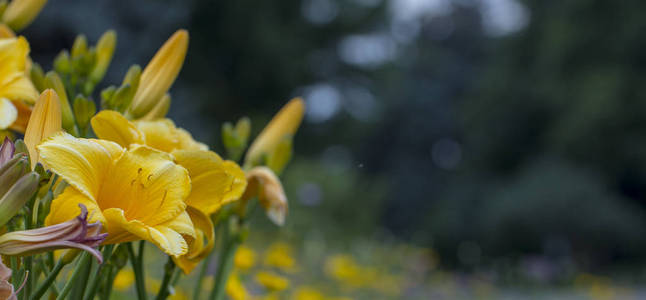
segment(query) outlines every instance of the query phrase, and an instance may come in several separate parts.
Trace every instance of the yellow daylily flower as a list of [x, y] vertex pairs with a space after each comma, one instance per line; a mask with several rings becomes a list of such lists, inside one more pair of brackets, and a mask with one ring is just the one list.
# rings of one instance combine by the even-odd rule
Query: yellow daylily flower
[[191, 189], [188, 171], [175, 163], [169, 154], [142, 145], [134, 145], [126, 149], [113, 142], [104, 140], [76, 138], [66, 133], [59, 133], [37, 146], [42, 162], [70, 185], [52, 201], [50, 211], [45, 221], [46, 225], [62, 223], [78, 215], [78, 203], [85, 205], [92, 216], [91, 222], [100, 221], [105, 227], [108, 234], [104, 244], [109, 244], [140, 240], [150, 241], [166, 253], [174, 257], [178, 257], [188, 252], [188, 242], [197, 236], [186, 208], [185, 200]]
[[29, 151], [32, 168], [33, 169], [39, 160], [39, 156], [36, 147], [40, 142], [57, 132], [61, 131], [62, 122], [61, 107], [57, 93], [50, 89], [46, 89], [41, 95], [34, 108], [29, 120], [25, 133], [24, 141]]
[[167, 119], [152, 121], [130, 121], [117, 112], [106, 110], [100, 112], [91, 119], [92, 129], [99, 138], [115, 142], [123, 147], [127, 147], [133, 144], [142, 144], [158, 150], [172, 154], [175, 162], [187, 169], [191, 179], [192, 190], [186, 202], [189, 206], [193, 206], [207, 215], [215, 213], [222, 205], [237, 200], [243, 193], [247, 184], [244, 173], [235, 162], [224, 160], [217, 154], [208, 150], [207, 146], [194, 140], [188, 132], [176, 126], [171, 120]]
[[290, 101], [281, 109], [261, 132], [249, 148], [245, 158], [245, 165], [249, 165], [253, 166], [259, 164], [264, 155], [271, 155], [284, 138], [291, 138], [296, 132], [299, 127], [302, 120], [305, 108], [304, 101], [300, 98], [295, 98]]
[[158, 51], [143, 71], [140, 82], [128, 112], [136, 119], [144, 116], [152, 110], [172, 85], [182, 67], [188, 47], [189, 37], [187, 30], [179, 30], [170, 37]]
[[92, 128], [99, 138], [113, 141], [124, 147], [132, 145], [141, 144], [170, 154], [173, 160], [188, 171], [191, 182], [191, 192], [185, 200], [186, 204], [195, 210], [188, 209], [189, 215], [195, 224], [197, 238], [189, 246], [189, 254], [174, 260], [185, 273], [189, 273], [205, 256], [213, 246], [212, 224], [208, 216], [216, 212], [222, 205], [239, 199], [246, 187], [246, 181], [244, 173], [236, 163], [221, 159], [216, 153], [209, 151], [207, 146], [194, 140], [188, 132], [178, 127], [169, 119], [163, 119], [152, 121], [130, 121], [116, 111], [104, 110], [91, 119]]
[[24, 37], [19, 37], [15, 38], [0, 38], [0, 129], [10, 128], [20, 131], [24, 131], [30, 111], [27, 105], [33, 104], [38, 97], [38, 93], [27, 74], [29, 67], [29, 45], [27, 41]]
[[37, 16], [48, 0], [14, 0], [10, 2], [2, 16], [2, 22], [6, 24], [14, 30], [18, 31], [28, 26]]

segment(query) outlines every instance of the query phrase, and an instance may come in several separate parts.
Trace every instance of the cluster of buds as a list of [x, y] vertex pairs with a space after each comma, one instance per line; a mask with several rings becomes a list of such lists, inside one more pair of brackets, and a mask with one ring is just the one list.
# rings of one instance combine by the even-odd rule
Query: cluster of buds
[[84, 135], [90, 118], [96, 111], [96, 106], [90, 97], [95, 87], [103, 78], [112, 59], [116, 45], [116, 33], [112, 31], [106, 31], [99, 40], [95, 46], [89, 46], [85, 36], [79, 35], [76, 39], [70, 51], [64, 50], [57, 56], [54, 62], [54, 70], [45, 73], [37, 63], [32, 66], [30, 76], [33, 83], [40, 92], [50, 89], [55, 91], [59, 99], [63, 129], [75, 135]]
[[38, 188], [39, 176], [36, 172], [31, 171], [29, 159], [24, 153], [19, 153], [14, 155], [15, 147], [13, 143], [6, 137], [0, 148], [0, 226], [5, 225], [35, 194]]

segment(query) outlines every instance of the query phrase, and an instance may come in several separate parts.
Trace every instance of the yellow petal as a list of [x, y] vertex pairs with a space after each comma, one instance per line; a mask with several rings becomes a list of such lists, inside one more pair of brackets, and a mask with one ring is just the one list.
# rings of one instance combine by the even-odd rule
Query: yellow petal
[[265, 154], [271, 153], [281, 140], [286, 136], [293, 136], [296, 132], [302, 120], [305, 108], [303, 100], [299, 98], [295, 98], [286, 104], [274, 117], [254, 141], [248, 151], [245, 160], [246, 164], [256, 165], [261, 158]]
[[28, 124], [29, 119], [31, 115], [32, 108], [23, 102], [21, 101], [12, 101], [12, 103], [17, 110], [18, 114], [17, 119], [12, 123], [10, 128], [14, 130], [19, 132], [24, 133]]
[[33, 169], [39, 160], [39, 155], [35, 147], [42, 141], [57, 132], [61, 131], [61, 111], [59, 99], [54, 91], [49, 89], [42, 93], [33, 110], [28, 123], [24, 137], [24, 141], [29, 151], [32, 167]]
[[[108, 226], [108, 237], [105, 243], [115, 243], [139, 239], [147, 240], [153, 243], [163, 251], [169, 255], [176, 257], [185, 254], [188, 250], [188, 245], [180, 233], [165, 225], [149, 226], [138, 220], [128, 220], [123, 210], [116, 208], [111, 208], [104, 211]], [[118, 232], [121, 230], [126, 231], [136, 238], [134, 239], [130, 236], [118, 235], [124, 237], [121, 241], [113, 237], [119, 234], [111, 236], [109, 232]], [[178, 218], [184, 218], [181, 214]]]
[[15, 30], [18, 31], [24, 28], [30, 24], [36, 17], [42, 9], [45, 4], [46, 4], [47, 0], [14, 0], [10, 2], [2, 16], [2, 21], [8, 25]]
[[134, 122], [138, 130], [144, 134], [145, 140], [145, 144], [150, 147], [166, 152], [170, 152], [179, 146], [179, 140], [176, 134], [176, 128], [174, 123], [168, 119], [162, 119], [164, 120], [150, 121], [140, 121]]
[[22, 37], [12, 38], [0, 39], [0, 86], [5, 84], [15, 78], [9, 77], [17, 73], [24, 73], [27, 65], [27, 59], [30, 49], [27, 40], [21, 36]]
[[16, 120], [18, 116], [18, 112], [16, 108], [12, 103], [12, 102], [5, 98], [0, 98], [0, 129], [5, 129], [9, 127]]
[[281, 183], [277, 176], [273, 172], [272, 170], [266, 167], [255, 167], [247, 173], [248, 186], [241, 198], [246, 201], [253, 197], [257, 196], [260, 203], [264, 208], [269, 219], [277, 225], [281, 226], [284, 224], [288, 209], [287, 198]]
[[38, 97], [38, 93], [33, 85], [27, 76], [29, 64], [28, 56], [29, 50], [29, 44], [23, 36], [16, 38], [10, 38], [0, 39], [0, 97], [4, 97], [10, 100], [21, 100], [32, 104]]
[[164, 152], [170, 152], [177, 149], [190, 150], [208, 150], [207, 146], [201, 143], [195, 141], [189, 133], [181, 128], [177, 128], [173, 122], [169, 119], [160, 119], [153, 121], [135, 121], [134, 123], [138, 130], [143, 133], [146, 145]]
[[187, 169], [191, 178], [192, 190], [186, 201], [187, 204], [198, 209], [207, 215], [215, 213], [222, 205], [239, 199], [243, 192], [246, 186], [246, 181], [244, 173], [236, 164], [230, 161], [224, 161], [215, 153], [211, 151], [193, 150], [179, 150], [172, 152], [176, 162]]
[[92, 223], [99, 221], [105, 226], [106, 222], [98, 205], [92, 200], [72, 186], [68, 186], [64, 191], [64, 192], [54, 199], [51, 204], [49, 213], [45, 220], [45, 225], [48, 226], [65, 222], [78, 216], [82, 212], [78, 204], [83, 204], [88, 210], [89, 222]]
[[144, 116], [139, 120], [151, 121], [164, 118], [167, 114], [170, 108], [171, 101], [171, 97], [168, 93], [163, 96], [150, 112]]
[[176, 149], [189, 150], [208, 150], [208, 146], [202, 143], [195, 141], [192, 136], [189, 132], [181, 128], [177, 128], [177, 132], [176, 132], [178, 140], [179, 140], [179, 147]]
[[104, 182], [115, 160], [119, 158], [125, 150], [118, 145], [112, 142], [89, 139], [78, 139], [66, 133], [60, 133], [53, 136], [38, 146], [41, 159], [45, 166], [66, 180], [67, 182], [89, 198], [95, 201], [98, 197], [101, 184]]
[[185, 274], [189, 274], [201, 261], [209, 255], [214, 245], [214, 234], [213, 225], [210, 218], [208, 217], [200, 211], [190, 206], [186, 210], [195, 228], [196, 237], [189, 243], [189, 248], [188, 253], [180, 257], [174, 259], [175, 263], [182, 269]]
[[2, 86], [0, 86], [0, 94], [3, 97], [14, 100], [19, 100], [24, 101], [28, 103], [34, 103], [38, 97], [38, 94], [33, 84], [30, 79], [25, 76], [19, 76]]
[[144, 140], [143, 136], [135, 126], [118, 112], [108, 110], [104, 110], [95, 115], [91, 120], [92, 129], [99, 138], [115, 142], [123, 147], [127, 147], [131, 144], [143, 144]]
[[103, 182], [98, 199], [98, 205], [107, 208], [111, 207], [122, 208], [128, 220], [138, 220], [151, 225], [162, 224], [175, 218], [185, 210], [186, 205], [184, 201], [190, 192], [191, 186], [187, 170], [174, 163], [170, 155], [145, 146], [134, 146], [124, 153], [107, 175]]
[[164, 95], [172, 85], [180, 71], [183, 64], [188, 46], [189, 39], [187, 30], [179, 30], [172, 35], [158, 51], [146, 67], [142, 73], [139, 86], [135, 95], [129, 112], [136, 118], [141, 117], [152, 110], [156, 104]]

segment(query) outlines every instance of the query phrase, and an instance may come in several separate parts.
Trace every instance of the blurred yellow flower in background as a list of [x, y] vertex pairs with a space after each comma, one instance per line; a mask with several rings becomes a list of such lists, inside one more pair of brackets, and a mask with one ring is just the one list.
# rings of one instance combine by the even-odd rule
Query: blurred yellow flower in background
[[256, 282], [257, 282], [261, 285], [267, 289], [271, 291], [281, 291], [287, 289], [289, 286], [289, 280], [284, 277], [274, 273], [266, 271], [261, 271], [255, 274], [255, 278]]
[[281, 242], [277, 242], [272, 244], [266, 252], [264, 258], [264, 264], [268, 266], [276, 267], [284, 271], [295, 271], [295, 261], [292, 255], [293, 252], [291, 247], [289, 244]]
[[191, 190], [190, 179], [186, 170], [173, 162], [172, 158], [167, 154], [145, 146], [135, 146], [125, 149], [115, 143], [103, 140], [87, 139], [79, 139], [65, 133], [59, 133], [37, 146], [44, 165], [63, 178], [69, 185], [61, 194], [52, 201], [50, 211], [45, 221], [46, 225], [58, 224], [75, 217], [79, 212], [78, 204], [84, 204], [90, 212], [92, 222], [99, 221], [104, 225], [109, 235], [104, 243], [109, 244], [140, 240], [151, 241], [167, 254], [176, 257], [186, 254], [188, 250], [188, 244], [185, 238], [196, 238], [195, 230], [186, 209], [185, 200]]
[[15, 38], [0, 38], [0, 129], [4, 129], [11, 128], [23, 132], [27, 125], [31, 111], [30, 106], [33, 105], [38, 97], [38, 93], [28, 76], [29, 68], [29, 62], [28, 55], [30, 50], [27, 40], [23, 37]]
[[135, 276], [133, 270], [129, 268], [127, 269], [123, 269], [119, 271], [115, 277], [113, 284], [113, 287], [118, 291], [119, 291], [123, 292], [128, 290], [133, 285], [135, 280]]
[[236, 269], [244, 271], [250, 269], [255, 265], [256, 259], [256, 255], [255, 251], [244, 245], [240, 245], [236, 251], [234, 258], [234, 264]]
[[248, 299], [248, 293], [236, 272], [232, 272], [227, 281], [225, 289], [226, 294], [233, 300], [243, 300]]
[[306, 286], [302, 286], [298, 288], [292, 293], [292, 294], [290, 298], [292, 300], [321, 300], [325, 299], [324, 295], [317, 289], [312, 287]]

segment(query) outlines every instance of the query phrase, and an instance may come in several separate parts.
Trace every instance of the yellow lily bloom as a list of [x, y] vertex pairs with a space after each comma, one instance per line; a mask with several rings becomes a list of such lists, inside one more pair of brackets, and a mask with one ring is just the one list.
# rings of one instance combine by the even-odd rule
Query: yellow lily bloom
[[99, 221], [104, 225], [108, 234], [104, 244], [109, 244], [140, 240], [146, 240], [153, 243], [166, 253], [174, 257], [178, 257], [188, 252], [187, 239], [191, 240], [197, 236], [186, 208], [185, 200], [191, 189], [190, 179], [187, 170], [173, 162], [172, 157], [166, 153], [145, 146], [135, 145], [126, 149], [113, 142], [103, 140], [75, 138], [67, 133], [59, 133], [37, 146], [41, 159], [45, 166], [63, 178], [69, 185], [59, 196], [52, 201], [50, 211], [45, 221], [46, 225], [62, 223], [79, 214], [78, 203], [85, 205], [90, 213], [92, 222]]
[[153, 121], [130, 121], [115, 111], [103, 110], [91, 119], [92, 129], [99, 138], [115, 142], [123, 147], [127, 147], [133, 144], [141, 144], [171, 154], [176, 163], [187, 169], [190, 175], [192, 187], [191, 193], [186, 200], [187, 204], [198, 209], [208, 216], [214, 213], [223, 205], [236, 200], [243, 194], [247, 184], [244, 173], [235, 162], [223, 160], [220, 156], [209, 150], [207, 146], [194, 140], [188, 132], [176, 126], [170, 119], [164, 119]]
[[2, 16], [2, 22], [3, 22], [15, 30], [18, 31], [24, 28], [30, 24], [37, 16], [45, 5], [48, 0], [14, 0], [10, 2]]
[[29, 68], [29, 62], [28, 57], [29, 49], [29, 45], [24, 37], [18, 37], [16, 38], [4, 38], [0, 39], [0, 129], [5, 129], [11, 127], [16, 130], [24, 131], [29, 117], [30, 109], [25, 104], [33, 104], [39, 96], [33, 84], [27, 75]]
[[253, 166], [261, 163], [260, 159], [265, 155], [269, 155], [273, 153], [276, 148], [284, 138], [291, 138], [296, 132], [299, 127], [302, 120], [305, 108], [304, 101], [300, 98], [295, 98], [288, 102], [274, 117], [262, 131], [254, 141], [250, 147], [245, 158], [245, 165], [249, 164]]
[[142, 117], [152, 110], [172, 85], [181, 69], [188, 49], [189, 36], [187, 30], [179, 30], [170, 37], [158, 51], [143, 71], [138, 88], [136, 92], [129, 110], [129, 114], [136, 118]]
[[212, 231], [213, 226], [208, 216], [214, 213], [222, 206], [240, 198], [245, 189], [247, 184], [244, 173], [235, 162], [222, 160], [216, 153], [209, 151], [207, 146], [194, 140], [188, 132], [178, 127], [169, 119], [161, 119], [153, 121], [130, 121], [116, 111], [103, 110], [91, 119], [92, 129], [99, 138], [113, 141], [124, 147], [136, 144], [141, 144], [170, 154], [176, 163], [188, 170], [191, 182], [191, 192], [185, 200], [186, 204], [195, 209], [187, 209], [195, 226], [197, 238], [189, 246], [189, 253], [181, 258], [176, 258], [175, 261], [185, 273], [189, 273], [212, 249], [214, 235]]

